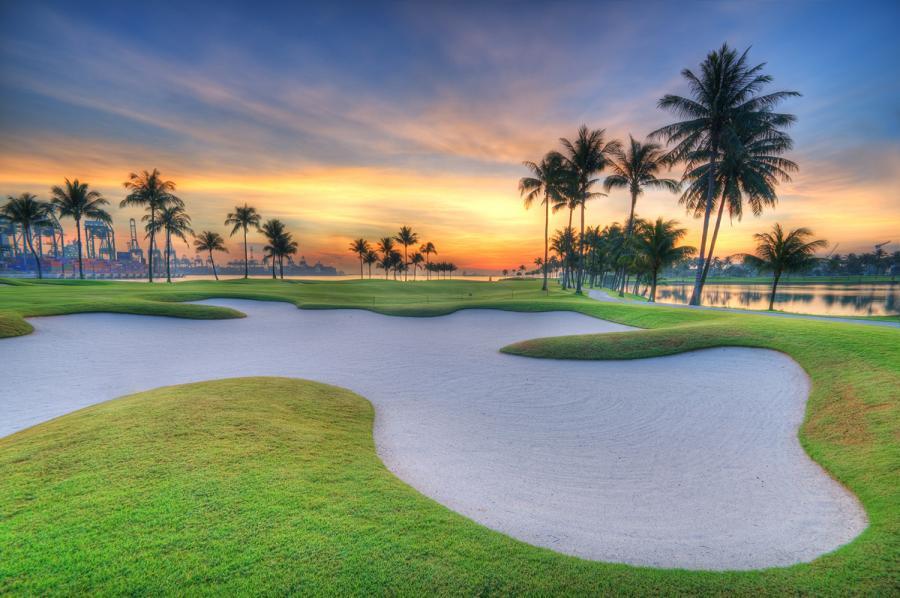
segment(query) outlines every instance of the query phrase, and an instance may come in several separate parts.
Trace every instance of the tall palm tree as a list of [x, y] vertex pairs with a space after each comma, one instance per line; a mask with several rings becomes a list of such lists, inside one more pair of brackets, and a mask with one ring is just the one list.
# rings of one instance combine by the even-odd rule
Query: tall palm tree
[[362, 237], [351, 242], [349, 249], [358, 256], [360, 263], [360, 278], [363, 279], [363, 264], [366, 254], [370, 251], [370, 247], [368, 241]]
[[[418, 235], [408, 226], [402, 226], [399, 231], [397, 236], [394, 239], [402, 245], [404, 250], [403, 257], [403, 261], [404, 265], [408, 264], [408, 247], [417, 243], [418, 241]], [[408, 271], [406, 271], [404, 280], [408, 281]]]
[[[606, 177], [603, 185], [605, 190], [609, 191], [616, 188], [628, 189], [631, 197], [630, 208], [625, 234], [625, 247], [629, 245], [634, 229], [634, 218], [636, 203], [639, 196], [643, 194], [646, 188], [663, 189], [673, 192], [679, 191], [679, 183], [672, 179], [656, 177], [664, 163], [664, 154], [660, 145], [652, 142], [640, 143], [630, 136], [627, 150], [613, 153], [613, 159], [610, 163], [612, 174]], [[619, 291], [619, 296], [624, 296], [624, 276]]]
[[[776, 186], [780, 182], [791, 181], [790, 173], [798, 169], [797, 164], [779, 155], [791, 149], [793, 143], [790, 136], [764, 124], [760, 127], [739, 128], [735, 131], [741, 144], [729, 146], [716, 162], [714, 188], [718, 206], [717, 215], [700, 283], [704, 284], [712, 261], [723, 214], [727, 206], [730, 217], [740, 220], [743, 214], [743, 201], [745, 197], [754, 215], [759, 216], [767, 206], [774, 206], [777, 202]], [[685, 173], [685, 179], [692, 181], [679, 201], [699, 217], [705, 209], [705, 198], [711, 169], [704, 163]]]
[[38, 279], [42, 279], [42, 266], [40, 258], [34, 248], [33, 237], [34, 226], [41, 226], [46, 223], [48, 215], [52, 209], [49, 203], [38, 200], [34, 194], [28, 193], [22, 193], [18, 197], [8, 196], [7, 203], [0, 208], [0, 214], [14, 225], [18, 225], [22, 227], [24, 239], [35, 261]]
[[203, 231], [194, 239], [195, 250], [208, 252], [208, 257], [213, 269], [215, 279], [219, 281], [213, 257], [213, 251], [217, 251], [228, 252], [225, 246], [223, 237], [218, 233], [210, 231]]
[[542, 198], [541, 203], [545, 209], [544, 246], [544, 255], [542, 263], [543, 273], [542, 291], [548, 291], [548, 279], [547, 264], [549, 260], [549, 219], [551, 204], [557, 205], [565, 201], [565, 185], [567, 174], [564, 157], [558, 152], [552, 151], [546, 154], [539, 164], [527, 161], [523, 163], [526, 168], [531, 171], [532, 176], [521, 178], [518, 186], [520, 195], [524, 197], [525, 208], [529, 209], [537, 198]]
[[414, 278], [414, 282], [416, 279], [417, 271], [422, 263], [426, 260], [424, 256], [421, 252], [415, 252], [410, 258], [410, 264], [413, 268]]
[[[562, 137], [560, 141], [564, 148], [564, 161], [574, 180], [575, 190], [575, 198], [580, 209], [580, 239], [584, 238], [585, 214], [585, 207], [588, 200], [605, 194], [592, 191], [593, 186], [599, 181], [594, 176], [602, 171], [609, 162], [612, 155], [621, 152], [621, 144], [618, 140], [605, 141], [605, 129], [590, 130], [586, 125], [581, 125], [574, 142]], [[576, 294], [581, 294], [584, 262], [583, 245], [579, 239], [578, 248], [578, 274], [576, 280]]]
[[780, 224], [776, 222], [771, 232], [758, 233], [753, 236], [757, 242], [756, 255], [744, 255], [745, 263], [761, 270], [771, 271], [773, 275], [773, 282], [768, 310], [773, 310], [775, 296], [780, 278], [783, 274], [802, 270], [812, 265], [815, 261], [813, 256], [816, 250], [828, 247], [824, 239], [809, 240], [814, 234], [810, 229], [803, 227], [798, 228], [785, 233]]
[[376, 252], [370, 249], [369, 248], [362, 258], [363, 262], [368, 266], [368, 276], [370, 280], [372, 276], [372, 265], [378, 262], [378, 256]]
[[193, 234], [191, 227], [191, 220], [182, 205], [172, 205], [164, 206], [153, 219], [150, 215], [145, 215], [142, 220], [146, 222], [146, 229], [149, 238], [159, 232], [165, 232], [165, 253], [166, 275], [167, 282], [171, 284], [171, 256], [173, 252], [172, 237], [178, 237], [187, 243], [187, 234]]
[[153, 258], [155, 247], [155, 234], [160, 227], [155, 225], [156, 213], [169, 206], [178, 206], [183, 207], [183, 201], [174, 194], [176, 187], [174, 182], [162, 179], [160, 172], [156, 169], [151, 172], [145, 170], [140, 173], [129, 173], [129, 180], [123, 183], [124, 188], [130, 193], [119, 203], [121, 208], [133, 206], [141, 207], [148, 211], [148, 216], [143, 219], [147, 223], [149, 234], [148, 269], [148, 281], [153, 283]]
[[651, 277], [650, 302], [655, 302], [658, 274], [661, 269], [692, 255], [697, 249], [689, 246], [675, 246], [686, 234], [686, 229], [677, 227], [679, 223], [675, 220], [664, 221], [660, 216], [654, 223], [641, 221], [634, 237], [634, 242], [638, 258], [642, 262], [643, 268]]
[[703, 224], [696, 277], [690, 305], [700, 304], [703, 272], [708, 255], [706, 250], [710, 217], [715, 197], [716, 167], [722, 151], [734, 146], [741, 146], [734, 129], [739, 126], [766, 126], [773, 128], [788, 126], [796, 120], [793, 115], [773, 113], [771, 109], [788, 97], [801, 95], [793, 91], [781, 91], [760, 95], [762, 88], [772, 81], [771, 76], [763, 74], [764, 63], [752, 66], [747, 61], [748, 50], [741, 54], [724, 44], [721, 48], [708, 54], [697, 75], [687, 68], [682, 71], [682, 76], [687, 80], [691, 94], [690, 98], [668, 94], [658, 101], [659, 107], [673, 112], [684, 120], [663, 127], [651, 133], [651, 138], [663, 138], [675, 147], [667, 154], [667, 162], [687, 161], [687, 171], [695, 168], [700, 162], [706, 162], [710, 172], [705, 198]]
[[235, 206], [234, 211], [228, 214], [224, 225], [233, 227], [229, 236], [234, 236], [239, 230], [243, 232], [243, 236], [245, 271], [244, 279], [248, 279], [249, 274], [248, 242], [247, 237], [248, 231], [251, 227], [258, 231], [260, 228], [261, 216], [254, 207], [250, 206], [245, 203], [243, 206]]
[[276, 260], [278, 257], [279, 245], [281, 238], [285, 232], [285, 228], [284, 223], [277, 219], [270, 219], [261, 225], [260, 229], [267, 241], [267, 245], [263, 247], [266, 257], [272, 259], [272, 278], [276, 280]]
[[51, 203], [61, 217], [70, 217], [74, 219], [76, 226], [79, 274], [79, 278], [84, 279], [81, 222], [84, 217], [96, 219], [106, 223], [112, 223], [111, 216], [101, 207], [109, 203], [98, 191], [88, 190], [88, 183], [81, 183], [76, 179], [72, 181], [65, 179], [64, 186], [54, 186], [51, 190], [52, 199]]
[[425, 243], [421, 246], [419, 250], [425, 257], [426, 266], [425, 267], [427, 279], [430, 280], [431, 270], [428, 266], [430, 262], [430, 255], [433, 254], [438, 255], [434, 244], [430, 241]]

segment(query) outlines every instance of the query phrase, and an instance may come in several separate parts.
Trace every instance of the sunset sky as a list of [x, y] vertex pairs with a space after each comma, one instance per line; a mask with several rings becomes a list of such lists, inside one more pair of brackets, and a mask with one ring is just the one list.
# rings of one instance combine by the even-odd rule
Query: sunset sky
[[[723, 42], [751, 50], [752, 62], [767, 62], [776, 89], [795, 89], [804, 95], [781, 106], [798, 117], [791, 156], [801, 167], [793, 182], [780, 187], [778, 208], [760, 218], [748, 217], [723, 229], [720, 255], [752, 249], [751, 235], [775, 222], [807, 226], [845, 251], [872, 251], [872, 244], [892, 239], [891, 251], [900, 248], [900, 77], [895, 69], [900, 52], [900, 2], [859, 2], [537, 3], [291, 3], [165, 3], [0, 1], [0, 195], [29, 191], [47, 199], [50, 186], [68, 177], [87, 181], [110, 199], [119, 235], [138, 211], [117, 209], [129, 171], [157, 168], [177, 185], [197, 228], [225, 232], [224, 216], [236, 203], [251, 202], [266, 217], [281, 217], [298, 238], [302, 254], [353, 272], [355, 262], [346, 249], [352, 237], [376, 239], [408, 223], [463, 269], [502, 269], [529, 262], [542, 251], [542, 213], [524, 210], [516, 186], [524, 160], [535, 160], [583, 123], [619, 138], [640, 137], [675, 118], [655, 108], [662, 94], [688, 92], [678, 72], [697, 63]], [[673, 194], [652, 191], [638, 202], [640, 216], [678, 218], [692, 231], [688, 242], [696, 244], [698, 223], [683, 213]], [[588, 223], [602, 225], [625, 218], [628, 199], [623, 190], [589, 204]]]

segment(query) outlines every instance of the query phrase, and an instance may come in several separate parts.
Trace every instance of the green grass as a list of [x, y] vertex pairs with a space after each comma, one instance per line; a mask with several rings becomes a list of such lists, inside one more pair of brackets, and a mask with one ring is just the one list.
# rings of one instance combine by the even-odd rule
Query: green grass
[[184, 317], [228, 317], [236, 314], [173, 302], [212, 296], [290, 301], [304, 308], [358, 307], [396, 315], [435, 315], [473, 306], [524, 311], [570, 310], [646, 329], [634, 332], [534, 340], [504, 348], [506, 352], [533, 357], [576, 359], [633, 359], [719, 346], [763, 347], [786, 352], [809, 373], [812, 388], [800, 439], [807, 452], [861, 499], [871, 526], [855, 541], [808, 564], [762, 571], [721, 573], [647, 569], [583, 561], [519, 543], [477, 525], [422, 497], [388, 473], [375, 456], [371, 436], [371, 409], [363, 399], [332, 387], [275, 379], [237, 380], [163, 389], [89, 408], [0, 440], [0, 593], [186, 593], [287, 592], [443, 594], [532, 593], [892, 594], [900, 581], [900, 331], [891, 328], [593, 301], [556, 290], [542, 295], [538, 284], [447, 281], [411, 285], [380, 281], [315, 283], [238, 281], [150, 285], [106, 282], [0, 286], [0, 319], [20, 334], [21, 317], [114, 307], [116, 312], [151, 313], [166, 306]]

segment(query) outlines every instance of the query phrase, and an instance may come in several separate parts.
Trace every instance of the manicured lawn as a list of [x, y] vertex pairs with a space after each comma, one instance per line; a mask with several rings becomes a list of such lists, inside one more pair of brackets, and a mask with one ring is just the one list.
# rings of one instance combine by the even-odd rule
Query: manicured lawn
[[321, 283], [237, 281], [153, 285], [101, 282], [0, 285], [0, 332], [24, 333], [21, 316], [84, 311], [110, 311], [194, 317], [235, 317], [232, 311], [173, 302], [214, 296], [290, 301], [305, 308], [358, 307], [389, 314], [437, 315], [472, 306], [526, 311], [571, 310], [647, 329], [636, 332], [533, 340], [503, 349], [508, 352], [535, 357], [586, 359], [639, 358], [723, 345], [765, 347], [791, 354], [810, 375], [812, 390], [800, 439], [809, 454], [861, 498], [871, 526], [854, 542], [809, 564], [754, 572], [720, 573], [646, 569], [583, 561], [526, 545], [482, 527], [419, 495], [386, 471], [375, 455], [371, 436], [372, 408], [360, 397], [333, 387], [279, 379], [234, 380], [162, 389], [92, 407], [0, 440], [0, 593], [157, 593], [288, 592], [444, 594], [513, 593], [591, 593], [892, 594], [900, 582], [900, 336], [897, 329], [593, 301], [556, 290], [545, 297], [536, 282], [485, 283], [448, 281], [414, 285], [380, 281]]

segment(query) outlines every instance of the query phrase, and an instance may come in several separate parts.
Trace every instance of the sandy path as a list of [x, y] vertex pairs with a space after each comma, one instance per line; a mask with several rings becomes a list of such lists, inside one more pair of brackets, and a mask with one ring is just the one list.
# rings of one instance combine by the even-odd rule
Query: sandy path
[[199, 321], [106, 314], [91, 314], [34, 319], [35, 334], [0, 341], [0, 436], [96, 402], [163, 385], [233, 376], [285, 374], [346, 386], [371, 400], [377, 409], [375, 437], [381, 459], [399, 477], [435, 500], [485, 525], [531, 543], [587, 558], [652, 566], [721, 569], [759, 568], [808, 561], [849, 541], [866, 527], [865, 515], [856, 500], [805, 455], [796, 437], [808, 388], [805, 373], [788, 357], [771, 351], [728, 348], [639, 361], [595, 362], [536, 360], [500, 354], [496, 349], [510, 342], [549, 335], [615, 331], [627, 328], [573, 313], [521, 314], [471, 309], [441, 318], [393, 318], [356, 310], [301, 311], [288, 304], [215, 300], [207, 303], [236, 307], [250, 316], [244, 320]]

